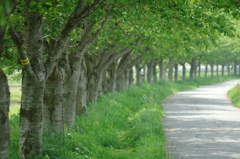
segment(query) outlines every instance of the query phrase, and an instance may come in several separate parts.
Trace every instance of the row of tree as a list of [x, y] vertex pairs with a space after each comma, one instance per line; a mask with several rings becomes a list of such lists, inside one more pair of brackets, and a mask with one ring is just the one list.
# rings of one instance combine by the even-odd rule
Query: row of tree
[[[194, 78], [196, 74], [196, 69], [200, 64], [230, 66], [233, 61], [236, 67], [238, 63], [238, 49], [231, 50], [238, 43], [237, 39], [222, 38], [223, 35], [233, 37], [238, 34], [236, 19], [239, 15], [238, 10], [239, 2], [230, 0], [223, 1], [215, 0], [210, 1], [184, 0], [135, 0], [131, 1], [125, 0], [44, 0], [13, 0], [1, 3], [0, 10], [1, 17], [0, 36], [0, 58], [1, 62], [0, 77], [0, 126], [1, 130], [0, 137], [0, 158], [8, 158], [9, 140], [9, 122], [8, 118], [9, 102], [9, 90], [5, 73], [1, 70], [7, 67], [9, 72], [13, 69], [20, 69], [22, 73], [22, 95], [20, 113], [20, 125], [19, 154], [20, 158], [41, 158], [42, 152], [42, 136], [43, 126], [48, 128], [51, 133], [56, 133], [64, 130], [64, 126], [74, 126], [75, 120], [75, 115], [85, 114], [87, 110], [87, 103], [95, 103], [101, 94], [117, 91], [121, 91], [132, 85], [135, 71], [137, 85], [141, 85], [141, 72], [147, 67], [147, 82], [157, 81], [156, 66], [159, 65], [159, 78], [164, 80], [167, 66], [169, 82], [173, 80], [173, 69], [176, 72], [174, 78], [178, 79], [177, 71], [179, 65], [183, 65], [183, 79], [186, 79], [186, 63], [191, 64], [190, 78]], [[221, 49], [214, 47], [218, 44], [225, 47]]]

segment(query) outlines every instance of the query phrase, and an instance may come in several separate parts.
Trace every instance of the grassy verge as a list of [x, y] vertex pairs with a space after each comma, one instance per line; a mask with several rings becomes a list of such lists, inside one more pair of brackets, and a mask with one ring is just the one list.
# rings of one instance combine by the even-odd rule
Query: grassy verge
[[[72, 128], [66, 128], [64, 133], [59, 135], [49, 134], [44, 134], [43, 139], [43, 150], [45, 159], [127, 159], [167, 159], [171, 157], [165, 149], [165, 142], [164, 129], [161, 120], [164, 116], [162, 109], [161, 101], [167, 97], [179, 91], [196, 88], [200, 85], [206, 85], [221, 82], [232, 79], [236, 79], [236, 77], [211, 77], [206, 78], [199, 78], [191, 80], [172, 82], [159, 82], [151, 85], [147, 84], [144, 84], [140, 87], [134, 87], [122, 92], [105, 95], [100, 97], [97, 104], [88, 106], [88, 115], [77, 117], [76, 122], [76, 126]], [[11, 115], [11, 147], [10, 158], [13, 159], [17, 158], [18, 144], [18, 133], [19, 129], [18, 125], [19, 119], [19, 115]]]
[[228, 95], [232, 102], [234, 106], [239, 107], [240, 109], [240, 84], [237, 84], [235, 87], [228, 91]]

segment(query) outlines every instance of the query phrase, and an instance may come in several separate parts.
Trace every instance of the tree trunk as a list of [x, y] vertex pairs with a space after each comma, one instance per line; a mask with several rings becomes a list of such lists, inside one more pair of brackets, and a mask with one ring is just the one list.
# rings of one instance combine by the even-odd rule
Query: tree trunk
[[169, 63], [168, 76], [168, 81], [170, 81], [170, 83], [173, 79], [173, 70], [174, 64], [172, 59], [170, 57]]
[[218, 77], [219, 73], [219, 66], [217, 62], [216, 69], [216, 74]]
[[164, 61], [161, 57], [159, 64], [159, 69], [160, 73], [159, 71], [160, 76], [159, 79], [161, 80], [165, 80], [166, 78], [166, 74], [164, 66], [164, 62], [162, 61]]
[[55, 67], [58, 67], [52, 73], [47, 80], [44, 92], [44, 96], [43, 113], [43, 123], [46, 127], [48, 131], [59, 132], [64, 130], [63, 107], [64, 108], [63, 96], [64, 92], [63, 85], [64, 87], [64, 81], [65, 75], [64, 75], [62, 70], [58, 70], [61, 69], [57, 66]]
[[101, 79], [102, 73], [100, 72], [96, 72], [96, 70], [90, 75], [88, 75], [87, 88], [87, 103], [92, 103], [92, 104], [97, 102], [97, 99], [99, 95], [99, 91], [101, 89], [98, 87], [101, 87]]
[[146, 72], [146, 66], [144, 65], [142, 69], [143, 71], [141, 75], [142, 79], [142, 81], [146, 81], [146, 74], [147, 70]]
[[45, 79], [44, 75], [38, 76], [31, 76], [24, 71], [23, 70], [22, 89], [22, 98], [20, 112], [20, 145], [19, 143], [20, 149], [19, 147], [20, 153], [20, 158], [26, 158], [30, 159], [37, 158], [41, 158], [42, 146], [42, 115], [43, 99], [44, 95]]
[[104, 71], [102, 77], [102, 92], [103, 94], [107, 94], [108, 93], [110, 88], [109, 89], [110, 80], [107, 73], [108, 73], [108, 71]]
[[191, 62], [190, 75], [190, 77], [191, 79], [195, 77], [196, 73], [196, 60], [194, 57]]
[[136, 64], [135, 66], [136, 70], [136, 85], [141, 86], [142, 84], [141, 70], [142, 68], [141, 69], [140, 64]]
[[[10, 136], [9, 117], [9, 109], [10, 99], [10, 95], [7, 77], [6, 76], [2, 69], [0, 67], [0, 158], [3, 159], [7, 159], [9, 158], [9, 154]], [[1, 59], [3, 51], [4, 40], [5, 26], [0, 27], [0, 59]]]
[[87, 87], [86, 88], [87, 84], [87, 78], [86, 69], [84, 64], [82, 61], [82, 66], [80, 70], [80, 76], [78, 84], [78, 89], [76, 99], [76, 115], [80, 115], [88, 113], [87, 112], [87, 89], [86, 91]]
[[157, 82], [157, 71], [156, 68], [157, 70], [156, 66], [157, 66], [156, 62], [154, 62], [152, 67], [153, 73], [153, 81], [156, 82]]
[[240, 75], [240, 65], [238, 65], [238, 75]]
[[153, 73], [153, 66], [152, 59], [151, 61], [147, 63], [147, 69], [148, 67], [147, 72], [147, 81], [150, 85], [152, 83]]
[[130, 88], [129, 87], [129, 72], [130, 70], [129, 69], [125, 69], [124, 72], [124, 89]]
[[176, 82], [178, 79], [178, 64], [175, 64], [174, 66], [175, 70], [174, 79]]
[[197, 61], [195, 61], [194, 74], [194, 78], [198, 77], [197, 76]]
[[43, 49], [42, 26], [42, 14], [30, 11], [34, 9], [30, 7], [30, 3], [28, 0], [26, 3], [27, 8], [25, 25], [26, 31], [24, 35], [25, 37], [24, 42], [25, 44], [23, 45], [26, 55], [21, 55], [22, 60], [27, 60], [29, 57], [30, 63], [25, 64], [22, 72], [23, 76], [22, 83], [22, 95], [20, 113], [20, 127], [19, 150], [19, 157], [23, 159], [27, 159], [42, 158], [42, 114], [44, 91], [46, 79], [43, 57]]
[[207, 77], [208, 71], [208, 64], [206, 62], [205, 69], [205, 77]]
[[231, 67], [230, 63], [229, 65], [227, 65], [228, 76], [230, 76]]
[[224, 71], [225, 73], [224, 67], [225, 69], [225, 64], [220, 65], [222, 66], [222, 68], [221, 73], [223, 77], [224, 75]]
[[211, 73], [211, 77], [215, 76], [214, 75], [214, 64], [213, 61], [210, 65]]
[[117, 91], [123, 91], [125, 89], [124, 86], [124, 73], [120, 73], [122, 74], [118, 74], [117, 79]]
[[116, 73], [117, 69], [117, 64], [118, 63], [114, 62], [110, 65], [109, 77], [110, 76], [109, 88], [109, 92], [115, 92], [116, 90], [116, 86], [117, 72]]
[[105, 73], [105, 71], [104, 71], [100, 74], [99, 83], [99, 85], [97, 87], [98, 94], [97, 98], [103, 94], [103, 87], [102, 89], [103, 83], [103, 72]]
[[134, 74], [133, 69], [132, 67], [129, 71], [129, 86], [132, 86], [134, 81], [134, 76], [133, 78]]
[[238, 61], [234, 60], [234, 76], [238, 75], [237, 74], [237, 62]]
[[199, 61], [198, 70], [198, 77], [201, 77], [201, 63]]
[[0, 67], [0, 158], [3, 159], [8, 159], [9, 157], [9, 151], [10, 137], [9, 118], [8, 114], [9, 114], [10, 95], [8, 83], [6, 75], [4, 73]]
[[186, 78], [186, 68], [185, 64], [186, 64], [184, 61], [182, 64], [181, 62], [182, 68], [182, 80], [185, 80]]
[[67, 73], [67, 77], [65, 81], [64, 92], [64, 121], [65, 125], [70, 126], [74, 126], [75, 124], [76, 105], [76, 99], [78, 88], [78, 84], [80, 76], [81, 65], [82, 61], [82, 54], [81, 53], [77, 54], [72, 54], [72, 56], [69, 56], [69, 64], [72, 66], [67, 66], [70, 68], [66, 70]]

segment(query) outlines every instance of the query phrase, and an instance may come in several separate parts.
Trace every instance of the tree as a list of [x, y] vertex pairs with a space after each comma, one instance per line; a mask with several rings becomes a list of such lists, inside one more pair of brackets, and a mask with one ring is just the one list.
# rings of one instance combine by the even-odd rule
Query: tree
[[[184, 67], [186, 62], [193, 61], [192, 73], [196, 72], [196, 64], [200, 54], [197, 49], [215, 42], [219, 35], [223, 34], [231, 36], [233, 32], [231, 20], [225, 9], [211, 10], [217, 6], [226, 4], [222, 2], [208, 1], [155, 1], [149, 0], [143, 1], [133, 0], [135, 1], [78, 0], [72, 3], [68, 1], [34, 0], [25, 0], [20, 2], [10, 17], [9, 27], [11, 36], [17, 48], [23, 69], [22, 71], [23, 77], [21, 110], [20, 113], [21, 118], [20, 147], [20, 158], [41, 158], [42, 137], [42, 116], [45, 125], [54, 127], [54, 131], [62, 131], [65, 125], [74, 125], [75, 114], [86, 112], [87, 101], [93, 103], [97, 101], [97, 97], [102, 93], [103, 85], [105, 90], [122, 90], [132, 83], [132, 66], [137, 65], [138, 84], [140, 84], [139, 79], [140, 65], [148, 64], [149, 75], [147, 80], [152, 83], [152, 76], [157, 76], [150, 71], [156, 72], [155, 67], [156, 63], [160, 61], [161, 78], [164, 75], [163, 62], [171, 62], [169, 71], [180, 62]], [[231, 3], [229, 10], [236, 13], [237, 8]], [[109, 12], [111, 17], [109, 22], [104, 30], [103, 29], [109, 16]], [[105, 86], [109, 79], [111, 86]], [[171, 70], [169, 76], [170, 81], [172, 77]]]
[[[8, 151], [9, 153], [10, 137], [9, 118], [8, 113], [9, 113], [10, 95], [7, 77], [6, 76], [1, 67], [0, 70], [0, 131], [0, 158], [3, 159], [8, 159], [9, 156]], [[0, 27], [0, 59], [2, 59], [3, 53], [3, 47], [4, 37], [5, 27]]]
[[44, 57], [44, 50], [43, 19], [44, 21], [43, 15], [45, 7], [47, 7], [47, 3], [44, 3], [40, 0], [33, 1], [29, 0], [26, 0], [21, 2], [24, 21], [24, 32], [19, 32], [16, 25], [11, 25], [11, 35], [18, 49], [19, 54], [24, 66], [23, 68], [22, 97], [20, 113], [21, 118], [20, 119], [20, 142], [19, 153], [21, 158], [40, 158], [42, 153], [42, 112], [45, 84], [47, 79], [53, 72], [66, 46], [70, 39], [72, 33], [78, 22], [89, 16], [103, 1], [99, 0], [96, 0], [92, 2], [88, 2], [78, 1], [73, 11], [64, 22], [62, 29], [59, 33], [57, 39], [56, 44], [51, 47], [52, 53], [45, 62]]
[[7, 77], [4, 71], [3, 72], [3, 67], [5, 67], [8, 65], [5, 63], [6, 57], [11, 58], [11, 56], [10, 55], [6, 55], [4, 47], [5, 36], [6, 28], [6, 24], [8, 20], [8, 18], [11, 13], [15, 8], [17, 4], [17, 1], [7, 1], [5, 2], [0, 2], [0, 14], [1, 18], [0, 23], [0, 64], [1, 62], [0, 69], [0, 131], [0, 158], [3, 159], [8, 159], [9, 157], [10, 136], [9, 115], [10, 95], [8, 81]]

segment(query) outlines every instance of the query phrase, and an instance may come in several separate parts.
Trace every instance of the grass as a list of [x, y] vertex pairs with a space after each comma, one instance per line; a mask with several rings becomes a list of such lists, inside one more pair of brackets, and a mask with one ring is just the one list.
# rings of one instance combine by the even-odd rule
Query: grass
[[[235, 79], [238, 77], [225, 77], [213, 77], [190, 79], [184, 81], [168, 82], [158, 82], [151, 85], [146, 83], [139, 87], [134, 86], [125, 91], [101, 96], [98, 101], [98, 104], [88, 106], [88, 115], [76, 117], [76, 123], [75, 127], [69, 128], [65, 128], [65, 132], [57, 135], [55, 134], [44, 133], [43, 138], [43, 147], [44, 159], [127, 159], [170, 159], [171, 155], [165, 148], [166, 144], [165, 139], [165, 132], [162, 123], [162, 118], [164, 118], [164, 114], [162, 111], [161, 101], [167, 97], [179, 91], [193, 89], [201, 85], [206, 85], [226, 81], [231, 79]], [[10, 158], [13, 159], [18, 158], [17, 154], [18, 150], [19, 115], [15, 112], [11, 117], [11, 143]], [[13, 106], [10, 111], [16, 111]]]
[[10, 86], [10, 94], [11, 92], [10, 101], [10, 105], [13, 106], [19, 106], [21, 101], [21, 87], [19, 86]]
[[237, 84], [235, 87], [228, 91], [228, 95], [231, 100], [233, 105], [240, 108], [240, 84]]

